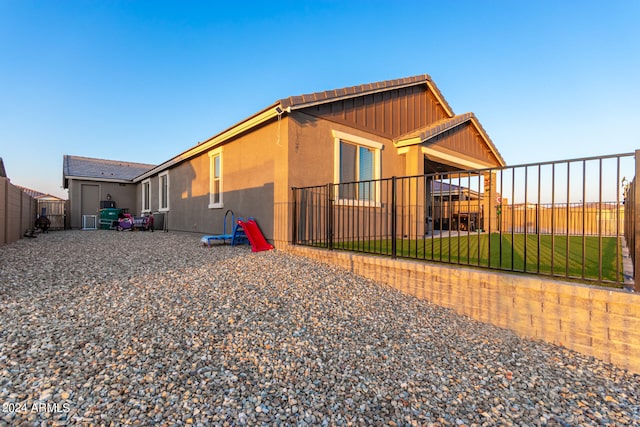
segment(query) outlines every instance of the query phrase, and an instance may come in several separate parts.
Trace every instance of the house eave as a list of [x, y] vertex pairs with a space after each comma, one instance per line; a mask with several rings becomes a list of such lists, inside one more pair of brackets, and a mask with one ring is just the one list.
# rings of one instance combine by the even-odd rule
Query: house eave
[[504, 159], [484, 129], [475, 116], [471, 117], [471, 121], [476, 129], [491, 151], [492, 153], [498, 161], [501, 167], [505, 167], [506, 163]]
[[[111, 178], [95, 177], [86, 177], [82, 176], [64, 175], [64, 181], [66, 182], [70, 180], [76, 180], [89, 181], [102, 182], [125, 183], [131, 184], [134, 180], [120, 179]], [[64, 187], [67, 188], [69, 187]]]
[[296, 104], [292, 97], [282, 99], [252, 116], [244, 120], [207, 140], [134, 178], [132, 182], [137, 183], [159, 173], [195, 156], [212, 149], [221, 144], [233, 138], [267, 122], [279, 116], [290, 113], [295, 110], [300, 110], [315, 106], [347, 99], [420, 85], [426, 85], [436, 98], [439, 103], [450, 117], [454, 116], [454, 113], [429, 75], [425, 74], [409, 81], [384, 86], [380, 86], [367, 90], [359, 90], [325, 98]]
[[[394, 146], [399, 150], [399, 154], [402, 154], [401, 149], [414, 145], [425, 144], [432, 139], [447, 131], [470, 122], [498, 162], [500, 167], [506, 166], [506, 163], [501, 155], [477, 119], [472, 113], [467, 113], [471, 115], [466, 119], [452, 124], [441, 129], [436, 133], [428, 135], [422, 134], [417, 136], [401, 139], [394, 141]], [[493, 167], [496, 165], [488, 165], [487, 167]]]
[[448, 153], [438, 149], [430, 147], [422, 147], [422, 153], [430, 159], [436, 161], [445, 163], [466, 170], [481, 170], [495, 167], [495, 165], [480, 161], [462, 158], [459, 154]]
[[263, 124], [289, 111], [276, 103], [258, 113], [252, 116], [203, 142], [187, 150], [171, 159], [144, 173], [134, 178], [132, 182], [136, 183], [155, 175], [175, 165], [191, 158], [197, 155], [210, 150], [230, 139], [235, 137]]
[[436, 98], [439, 104], [444, 108], [446, 113], [451, 117], [455, 115], [437, 87], [430, 79], [425, 79], [427, 80], [416, 82], [410, 82], [389, 87], [383, 87], [352, 93], [346, 93], [342, 95], [331, 97], [331, 98], [305, 102], [298, 104], [291, 102], [289, 98], [283, 99], [279, 102], [282, 108], [288, 111], [296, 110], [300, 110], [316, 106], [374, 94], [420, 85], [426, 85]]

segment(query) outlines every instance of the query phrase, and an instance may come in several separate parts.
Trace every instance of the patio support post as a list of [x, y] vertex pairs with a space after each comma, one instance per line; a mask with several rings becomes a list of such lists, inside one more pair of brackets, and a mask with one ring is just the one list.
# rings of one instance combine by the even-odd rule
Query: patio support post
[[292, 187], [293, 198], [292, 202], [292, 208], [293, 212], [292, 219], [292, 241], [293, 245], [297, 245], [298, 241], [297, 240], [297, 222], [298, 218], [297, 207], [297, 191], [295, 187]]
[[334, 198], [332, 192], [333, 194], [333, 184], [329, 183], [327, 185], [327, 200], [326, 227], [327, 233], [326, 237], [328, 250], [333, 250], [333, 202]]
[[499, 222], [499, 218], [497, 214], [497, 203], [498, 205], [497, 196], [498, 194], [496, 190], [498, 185], [496, 170], [491, 170], [484, 173], [484, 185], [485, 183], [483, 200], [485, 220], [483, 227], [484, 231], [496, 232], [500, 230]]
[[480, 191], [479, 197], [481, 198], [481, 207], [482, 205], [481, 213], [483, 218], [480, 222], [482, 226], [483, 231], [492, 230], [491, 205], [493, 196], [492, 181], [491, 171], [487, 172], [482, 173], [484, 184], [484, 191]]
[[[403, 223], [405, 229], [401, 230], [403, 235], [412, 236], [416, 237], [425, 235], [425, 212], [424, 191], [419, 191], [423, 181], [416, 178], [409, 178], [404, 181], [409, 188], [403, 188], [401, 197], [402, 197], [401, 203], [409, 209], [403, 215]], [[407, 151], [405, 155], [405, 170], [406, 176], [411, 177], [423, 176], [425, 172], [425, 156], [422, 145], [414, 145], [406, 147]], [[415, 184], [415, 188], [411, 187]]]

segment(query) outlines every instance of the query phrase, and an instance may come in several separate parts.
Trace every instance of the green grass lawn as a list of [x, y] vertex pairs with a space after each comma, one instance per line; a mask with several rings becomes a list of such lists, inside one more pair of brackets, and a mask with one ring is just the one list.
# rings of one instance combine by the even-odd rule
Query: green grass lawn
[[[602, 281], [622, 282], [622, 262], [620, 242], [614, 237], [602, 237], [600, 250], [600, 239], [596, 236], [556, 236], [553, 240], [551, 235], [527, 235], [519, 234], [501, 236], [497, 233], [487, 234], [461, 234], [457, 236], [434, 238], [428, 236], [420, 240], [409, 240], [397, 239], [396, 244], [397, 257], [402, 257], [441, 261], [453, 263], [525, 272], [547, 274], [576, 278], [584, 278], [592, 280], [599, 280], [599, 270], [602, 269]], [[334, 243], [335, 248], [391, 255], [391, 239]], [[619, 277], [616, 277], [616, 261], [619, 266]], [[602, 264], [598, 263], [602, 252]], [[567, 243], [569, 247], [567, 259]]]

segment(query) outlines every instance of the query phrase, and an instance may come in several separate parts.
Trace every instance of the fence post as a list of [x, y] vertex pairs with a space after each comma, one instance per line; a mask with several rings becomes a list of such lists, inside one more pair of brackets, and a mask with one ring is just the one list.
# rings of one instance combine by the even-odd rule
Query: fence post
[[333, 184], [329, 183], [327, 185], [327, 211], [326, 215], [327, 221], [326, 227], [327, 233], [326, 237], [327, 241], [327, 248], [332, 251], [333, 247], [333, 205], [332, 207], [333, 199]]
[[640, 292], [640, 226], [638, 226], [640, 221], [640, 186], [638, 180], [638, 173], [640, 170], [640, 150], [635, 150], [635, 175], [634, 196], [633, 218], [629, 219], [634, 222], [632, 224], [634, 232], [634, 257], [633, 261], [634, 267], [634, 292]]
[[396, 189], [397, 185], [397, 181], [396, 176], [392, 176], [391, 201], [391, 241], [392, 257], [395, 258], [397, 257], [397, 245], [396, 238], [397, 234], [396, 201], [397, 193]]
[[297, 214], [298, 216], [297, 209], [297, 191], [296, 187], [292, 187], [293, 197], [292, 206], [293, 204], [292, 227], [292, 241], [293, 245], [297, 245], [298, 241], [297, 236]]

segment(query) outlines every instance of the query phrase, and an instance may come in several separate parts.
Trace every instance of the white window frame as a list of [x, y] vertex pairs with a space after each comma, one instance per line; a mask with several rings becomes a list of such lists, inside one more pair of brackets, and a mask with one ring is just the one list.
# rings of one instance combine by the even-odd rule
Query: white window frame
[[[209, 182], [210, 186], [209, 191], [209, 203], [208, 207], [212, 209], [219, 209], [224, 207], [223, 198], [224, 191], [223, 190], [223, 148], [219, 148], [209, 152], [210, 166], [210, 173]], [[219, 164], [220, 168], [219, 175], [219, 184], [218, 188], [219, 194], [219, 202], [214, 203], [214, 183], [215, 161], [215, 157], [219, 157]]]
[[340, 204], [344, 204], [362, 206], [374, 206], [381, 207], [380, 196], [381, 162], [381, 152], [384, 148], [384, 144], [362, 137], [349, 134], [341, 131], [332, 130], [332, 135], [334, 139], [334, 184], [340, 184], [340, 166], [341, 162], [340, 153], [340, 146], [341, 142], [347, 143], [368, 148], [373, 150], [373, 180], [376, 180], [373, 191], [375, 192], [373, 200], [346, 199], [339, 197], [339, 191], [335, 191], [335, 201]]
[[141, 182], [141, 186], [142, 184], [141, 191], [141, 212], [146, 213], [151, 212], [151, 179], [147, 179]]
[[[158, 178], [159, 184], [158, 182], [159, 194], [159, 212], [165, 212], [170, 210], [169, 202], [170, 198], [170, 187], [169, 170], [159, 174]], [[163, 177], [166, 177], [166, 201], [165, 199], [163, 189]]]

